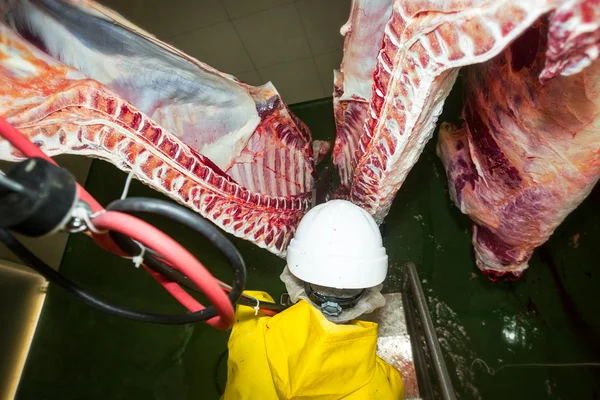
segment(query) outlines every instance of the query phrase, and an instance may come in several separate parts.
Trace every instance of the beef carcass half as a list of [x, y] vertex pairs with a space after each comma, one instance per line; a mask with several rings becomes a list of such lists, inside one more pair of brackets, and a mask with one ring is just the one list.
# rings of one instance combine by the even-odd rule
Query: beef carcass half
[[[520, 276], [534, 247], [544, 242], [555, 227], [587, 194], [598, 178], [598, 132], [595, 113], [597, 72], [593, 62], [598, 56], [600, 1], [553, 0], [505, 1], [476, 0], [466, 1], [394, 0], [390, 19], [385, 28], [373, 75], [373, 85], [369, 108], [364, 113], [364, 126], [346, 124], [356, 131], [343, 137], [360, 137], [360, 144], [352, 162], [353, 171], [341, 175], [351, 177], [346, 197], [366, 209], [380, 222], [386, 217], [396, 193], [432, 135], [445, 100], [461, 68], [475, 64], [479, 66], [465, 69], [465, 111], [466, 127], [464, 133], [445, 124], [441, 137], [439, 152], [446, 164], [454, 197], [460, 207], [480, 224], [474, 239], [478, 264], [492, 277], [510, 270], [512, 276]], [[493, 172], [482, 170], [484, 155], [474, 153], [489, 151], [499, 141], [499, 158], [489, 162]], [[517, 74], [505, 65], [516, 59], [527, 59]], [[485, 138], [473, 136], [482, 125], [490, 134]], [[547, 112], [561, 115], [553, 124], [544, 118]], [[526, 128], [514, 128], [520, 120], [530, 120]], [[511, 179], [524, 182], [510, 189]], [[520, 92], [524, 95], [516, 101], [510, 94]], [[565, 132], [573, 133], [573, 138], [567, 142]], [[499, 108], [505, 119], [498, 123]], [[523, 54], [513, 54], [516, 45]], [[572, 174], [579, 174], [577, 178], [566, 178]], [[561, 86], [564, 97], [558, 96]]]
[[[600, 62], [590, 60], [586, 55], [588, 46], [581, 47], [560, 58], [559, 64], [568, 68], [558, 68], [554, 58], [553, 33], [563, 28], [551, 25], [557, 21], [552, 16], [548, 35], [548, 24], [541, 22], [532, 27], [503, 53], [489, 62], [464, 69], [464, 125], [459, 128], [446, 123], [441, 126], [437, 151], [445, 166], [452, 198], [462, 212], [470, 216], [476, 224], [473, 236], [477, 265], [491, 279], [512, 279], [520, 277], [534, 249], [544, 243], [569, 213], [577, 207], [590, 192], [600, 177]], [[581, 27], [584, 21], [570, 22], [572, 27]], [[568, 76], [557, 75], [559, 69]]]
[[[125, 171], [131, 171], [137, 179], [205, 216], [226, 231], [282, 256], [299, 220], [309, 208], [315, 171], [310, 133], [307, 127], [292, 114], [270, 83], [257, 88], [247, 85], [192, 58], [141, 30], [114, 12], [90, 0], [0, 0], [0, 114], [49, 154], [71, 153], [105, 159]], [[2, 140], [0, 144], [0, 159], [17, 160], [22, 156]]]

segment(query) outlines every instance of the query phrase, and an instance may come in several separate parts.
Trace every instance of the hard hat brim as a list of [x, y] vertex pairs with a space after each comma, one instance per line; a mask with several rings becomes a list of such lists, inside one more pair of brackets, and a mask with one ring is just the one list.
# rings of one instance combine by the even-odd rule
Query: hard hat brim
[[314, 252], [299, 248], [293, 238], [287, 249], [287, 262], [290, 272], [300, 280], [317, 285], [340, 289], [363, 289], [377, 286], [385, 280], [388, 268], [388, 257], [383, 246], [377, 257], [359, 258], [340, 255], [336, 256], [315, 254]]

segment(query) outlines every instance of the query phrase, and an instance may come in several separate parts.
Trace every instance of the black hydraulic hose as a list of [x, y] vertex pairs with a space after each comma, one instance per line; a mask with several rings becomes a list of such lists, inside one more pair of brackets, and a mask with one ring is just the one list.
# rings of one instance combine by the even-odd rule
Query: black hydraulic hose
[[[197, 293], [202, 293], [189, 278], [159, 260], [157, 255], [151, 255], [150, 257], [155, 261], [148, 266], [171, 280], [180, 284], [188, 289]], [[269, 310], [279, 312], [283, 311], [289, 307], [285, 305], [277, 303], [260, 300], [243, 292], [237, 303], [241, 305], [254, 307], [258, 306], [261, 309]], [[231, 286], [225, 284], [219, 281], [219, 285], [231, 291]], [[152, 249], [147, 249], [145, 251], [152, 253]]]
[[[173, 281], [178, 283], [188, 289], [197, 293], [202, 293], [194, 284], [190, 279], [183, 274], [162, 262], [159, 255], [151, 249], [146, 248], [145, 252], [149, 253], [149, 261], [148, 266], [157, 272]], [[288, 308], [288, 306], [282, 304], [260, 300], [243, 292], [237, 303], [246, 306], [254, 307], [258, 304], [258, 308], [280, 312]], [[219, 281], [219, 284], [231, 291], [232, 287]]]
[[[160, 260], [158, 254], [152, 250], [144, 247], [143, 254], [144, 264], [151, 269], [172, 281], [177, 283], [194, 292], [201, 294], [202, 293], [187, 276], [169, 266]], [[258, 308], [280, 312], [289, 307], [281, 304], [259, 300], [242, 292], [242, 294], [236, 303], [246, 306], [256, 307], [258, 303]], [[121, 249], [132, 256], [142, 254], [142, 245], [134, 241], [128, 237], [117, 232], [109, 232], [113, 239]], [[228, 290], [232, 288], [227, 285]]]
[[[161, 216], [183, 225], [201, 234], [226, 257], [230, 264], [233, 272], [233, 283], [228, 296], [232, 304], [236, 304], [240, 298], [245, 288], [246, 278], [246, 268], [243, 258], [237, 249], [217, 227], [196, 213], [171, 202], [156, 199], [132, 197], [114, 201], [105, 209], [112, 211], [122, 212], [130, 214], [141, 213]], [[116, 239], [119, 246], [124, 245], [123, 250], [132, 255], [139, 255], [141, 250], [135, 242], [125, 243], [128, 238], [115, 232], [111, 232], [112, 237]], [[142, 257], [152, 265], [148, 265], [152, 270], [156, 267], [162, 270], [161, 275], [165, 271], [155, 257]]]
[[[107, 210], [129, 213], [149, 213], [162, 216], [183, 224], [207, 237], [230, 261], [239, 254], [233, 245], [216, 227], [197, 214], [174, 204], [160, 200], [132, 197], [115, 201], [108, 206]], [[142, 254], [142, 245], [124, 235], [117, 232], [109, 232], [112, 238], [122, 250], [133, 256], [143, 254], [144, 263], [150, 268], [172, 281], [176, 282], [194, 292], [201, 293], [187, 276], [163, 263], [152, 249], [145, 248]], [[258, 304], [258, 308], [280, 312], [288, 308], [281, 304], [262, 301], [242, 293], [236, 301], [233, 297], [238, 295], [234, 292], [235, 280], [229, 297], [233, 305], [237, 303], [246, 306], [254, 307]], [[218, 240], [212, 240], [207, 231], [216, 232]], [[235, 264], [232, 264], [235, 278]], [[228, 248], [230, 250], [229, 257], [226, 252]], [[222, 248], [226, 243], [227, 249]], [[242, 263], [243, 259], [239, 256]]]
[[50, 283], [55, 284], [83, 301], [90, 306], [100, 311], [117, 316], [140, 322], [170, 325], [180, 325], [194, 323], [208, 320], [216, 315], [214, 308], [207, 308], [197, 312], [174, 315], [169, 315], [148, 313], [131, 310], [110, 304], [92, 295], [78, 286], [63, 275], [46, 264], [19, 242], [11, 233], [4, 229], [0, 229], [0, 241], [4, 243], [9, 250], [31, 268], [47, 279]]

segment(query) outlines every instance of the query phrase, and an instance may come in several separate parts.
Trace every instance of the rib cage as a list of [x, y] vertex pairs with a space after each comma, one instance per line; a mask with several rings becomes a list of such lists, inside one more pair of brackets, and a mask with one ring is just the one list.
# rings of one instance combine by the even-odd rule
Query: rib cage
[[276, 110], [264, 119], [252, 136], [245, 148], [235, 160], [231, 168], [225, 171], [241, 185], [251, 191], [274, 196], [293, 196], [309, 192], [314, 178], [312, 165], [314, 164], [310, 138], [307, 140], [299, 136], [288, 127], [298, 124], [291, 119], [287, 110]]
[[333, 98], [335, 125], [336, 123], [336, 134], [335, 145], [332, 157], [333, 161], [339, 172], [341, 181], [338, 196], [345, 197], [348, 191], [353, 178], [353, 172], [358, 160], [362, 153], [359, 153], [359, 145], [361, 138], [361, 128], [368, 109], [368, 102], [363, 101], [345, 100], [340, 99], [343, 93], [342, 81], [342, 75], [338, 70], [333, 73], [335, 77]]
[[[96, 82], [88, 81], [83, 84], [63, 94], [63, 108], [50, 111], [52, 117], [60, 120], [62, 112], [68, 113], [69, 123], [51, 123], [31, 126], [33, 113], [24, 114], [22, 118], [10, 121], [50, 155], [68, 152], [106, 159], [126, 170], [132, 169], [138, 179], [166, 194], [173, 199], [197, 211], [223, 229], [265, 248], [272, 247], [280, 251], [285, 250], [290, 232], [286, 227], [294, 227], [309, 205], [309, 200], [306, 195], [292, 198], [281, 198], [253, 193], [214, 168], [209, 168], [211, 162], [172, 137], [168, 137], [162, 129], [149, 119], [108, 93], [97, 95], [101, 89]], [[99, 115], [87, 115], [81, 125], [75, 122], [69, 109], [76, 107], [88, 108]], [[154, 149], [161, 150], [159, 155]]]
[[333, 162], [338, 169], [340, 176], [340, 186], [335, 197], [347, 198], [357, 161], [363, 154], [360, 148], [359, 144], [362, 133], [362, 128], [368, 109], [371, 96], [372, 77], [376, 62], [376, 57], [381, 45], [381, 40], [385, 26], [391, 15], [392, 0], [353, 0], [349, 18], [340, 31], [344, 36], [344, 56], [339, 70], [334, 70], [334, 83], [333, 100], [336, 129], [336, 137], [333, 155]]
[[541, 83], [546, 83], [554, 77], [559, 75], [568, 76], [579, 72], [584, 68], [590, 65], [599, 56], [600, 50], [600, 0], [571, 0], [565, 2], [550, 17], [548, 36], [548, 47], [546, 53], [546, 62], [544, 70], [540, 74]]
[[[63, 153], [79, 154], [105, 159], [124, 170], [132, 170], [138, 179], [175, 200], [195, 210], [225, 230], [282, 256], [298, 222], [310, 205], [310, 192], [285, 197], [271, 196], [254, 192], [241, 186], [205, 157], [198, 153], [119, 97], [94, 80], [86, 79], [77, 71], [57, 63], [14, 34], [5, 26], [0, 25], [0, 56], [7, 59], [11, 49], [17, 51], [25, 62], [42, 69], [44, 75], [22, 76], [5, 71], [0, 76], [0, 109], [4, 117], [51, 156]], [[23, 156], [3, 141], [0, 146], [0, 153], [3, 159], [16, 160]], [[287, 138], [284, 131], [282, 139]]]

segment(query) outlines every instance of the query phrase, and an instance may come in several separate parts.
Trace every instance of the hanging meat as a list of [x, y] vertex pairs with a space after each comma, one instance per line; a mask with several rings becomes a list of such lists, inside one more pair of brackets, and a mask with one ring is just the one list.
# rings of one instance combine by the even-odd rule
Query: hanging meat
[[[557, 12], [548, 23], [541, 21], [527, 31], [501, 54], [486, 63], [463, 69], [464, 104], [462, 128], [442, 123], [437, 149], [447, 171], [451, 196], [456, 205], [476, 223], [472, 238], [478, 267], [491, 279], [512, 279], [520, 277], [534, 249], [544, 243], [566, 216], [587, 197], [600, 177], [600, 62], [596, 61], [599, 15], [588, 15], [575, 12], [565, 20]], [[582, 46], [580, 32], [566, 31], [572, 27], [583, 28], [589, 21], [595, 26], [585, 28], [595, 39]], [[575, 39], [571, 44], [555, 41], [566, 37]]]
[[[202, 214], [226, 231], [250, 241], [282, 256], [297, 224], [309, 207], [315, 172], [310, 131], [292, 114], [270, 83], [260, 87], [247, 85], [192, 58], [134, 26], [117, 14], [92, 1], [20, 0], [0, 2], [4, 23], [0, 25], [0, 114], [42, 148], [49, 155], [68, 153], [100, 158], [106, 160], [162, 193]], [[0, 144], [0, 159], [15, 160], [22, 157], [3, 140]]]
[[[442, 126], [438, 150], [447, 170], [452, 196], [457, 205], [476, 222], [474, 237], [477, 264], [491, 279], [520, 277], [534, 248], [545, 241], [556, 227], [587, 195], [598, 179], [599, 135], [596, 116], [598, 71], [594, 61], [598, 56], [600, 1], [484, 1], [432, 1], [394, 0], [390, 18], [384, 30], [373, 76], [372, 93], [363, 126], [359, 122], [345, 125], [356, 131], [341, 136], [361, 138], [357, 151], [351, 140], [336, 149], [338, 154], [348, 154], [352, 170], [341, 174], [350, 178], [345, 196], [369, 211], [380, 223], [385, 218], [397, 192], [434, 132], [439, 114], [460, 70], [464, 66], [465, 124], [461, 129], [446, 124]], [[345, 53], [341, 71], [350, 55]]]

